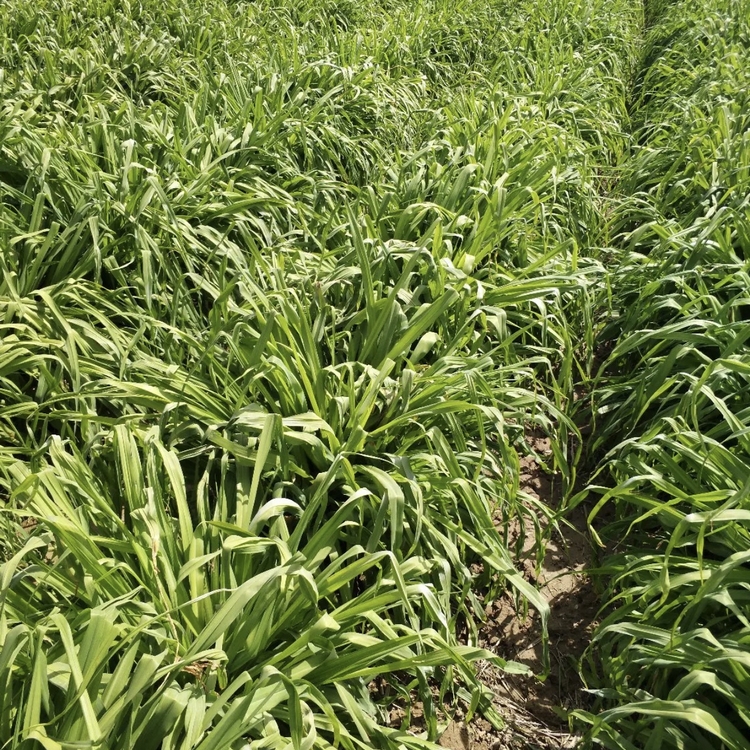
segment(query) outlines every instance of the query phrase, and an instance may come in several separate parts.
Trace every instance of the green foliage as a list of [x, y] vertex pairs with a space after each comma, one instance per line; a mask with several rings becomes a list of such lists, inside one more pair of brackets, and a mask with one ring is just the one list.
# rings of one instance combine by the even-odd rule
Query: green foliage
[[[566, 503], [590, 500], [594, 535], [618, 542], [602, 563], [607, 605], [584, 667], [598, 710], [575, 712], [590, 742], [613, 748], [745, 748], [750, 721], [748, 670], [749, 379], [750, 11], [746, 0], [629, 3], [622, 0], [295, 1], [7, 0], [0, 16], [0, 744], [18, 748], [429, 748], [439, 733], [437, 706], [462, 701], [500, 725], [472, 664], [484, 658], [508, 670], [521, 669], [476, 646], [486, 598], [507, 590], [540, 613], [546, 638], [547, 601], [522, 575], [508, 534], [513, 525], [536, 529], [532, 552], [541, 563], [547, 536], [565, 513], [526, 496], [518, 481], [529, 429], [545, 432]], [[426, 733], [388, 726], [393, 697], [425, 702]], [[585, 454], [598, 466], [590, 487], [574, 496], [583, 438], [575, 425], [591, 421]]]
[[[544, 7], [484, 0], [404, 2], [127, 2], [48, 0], [32, 5], [13, 0], [0, 7], [0, 313], [0, 490], [3, 562], [0, 584], [0, 740], [5, 747], [211, 748], [428, 747], [438, 731], [433, 688], [447, 703], [460, 699], [499, 723], [471, 665], [478, 658], [519, 669], [474, 646], [484, 607], [476, 593], [509, 590], [547, 619], [548, 603], [520, 574], [506, 540], [513, 519], [531, 517], [538, 560], [556, 510], [529, 501], [519, 487], [519, 461], [530, 426], [552, 437], [551, 468], [569, 491], [575, 480], [577, 430], [567, 413], [577, 380], [590, 369], [593, 340], [591, 304], [604, 268], [579, 251], [607, 231], [600, 209], [602, 176], [627, 149], [626, 85], [636, 20], [627, 3], [561, 0]], [[421, 738], [387, 725], [389, 702], [414, 694], [426, 704], [427, 732]], [[367, 686], [376, 677], [391, 683], [392, 698], [381, 698]]]
[[593, 736], [608, 748], [745, 748], [750, 730], [750, 694], [748, 690], [748, 544], [750, 449], [747, 433], [750, 410], [750, 351], [748, 347], [750, 288], [748, 273], [750, 169], [747, 94], [750, 71], [746, 53], [750, 32], [748, 3], [716, 0], [699, 4], [677, 3], [654, 7], [634, 106], [637, 144], [618, 185], [624, 197], [614, 213], [613, 228], [621, 248], [612, 278], [612, 314], [598, 341], [611, 352], [601, 366], [593, 396], [597, 415], [592, 448], [608, 450], [593, 489], [601, 497], [589, 517], [595, 521], [605, 506], [614, 508], [614, 519], [601, 533], [622, 540], [602, 568], [609, 577], [609, 611], [594, 640], [587, 672], [606, 709], [597, 715], [580, 713], [593, 726]]

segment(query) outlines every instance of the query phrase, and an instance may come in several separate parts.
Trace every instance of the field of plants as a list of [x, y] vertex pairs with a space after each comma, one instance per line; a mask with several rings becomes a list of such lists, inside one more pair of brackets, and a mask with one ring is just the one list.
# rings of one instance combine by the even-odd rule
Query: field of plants
[[[750, 738], [750, 0], [7, 0], [0, 4], [0, 748], [60, 750], [370, 750], [598, 747], [620, 750], [748, 750]], [[558, 711], [566, 735], [517, 734], [513, 715], [498, 703], [496, 683], [529, 668], [483, 635], [493, 602], [511, 602], [519, 622], [538, 623], [540, 658], [529, 684], [555, 678], [556, 612], [538, 579], [548, 547], [574, 526], [591, 541], [587, 577], [598, 593], [595, 629], [572, 634], [589, 645], [571, 669], [582, 689]], [[487, 726], [495, 744], [446, 741], [447, 725]], [[555, 490], [535, 495], [524, 481], [530, 466]]]

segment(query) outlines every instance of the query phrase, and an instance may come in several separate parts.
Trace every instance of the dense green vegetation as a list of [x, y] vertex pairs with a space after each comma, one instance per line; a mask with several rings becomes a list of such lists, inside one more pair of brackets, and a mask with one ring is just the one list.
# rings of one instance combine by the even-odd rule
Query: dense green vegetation
[[[750, 6], [742, 0], [639, 4], [620, 0], [367, 0], [204, 1], [8, 0], [0, 6], [0, 741], [7, 748], [427, 748], [438, 737], [438, 707], [461, 702], [501, 724], [472, 665], [482, 658], [510, 671], [522, 668], [476, 646], [486, 599], [508, 591], [547, 622], [549, 604], [518, 570], [521, 542], [508, 543], [514, 520], [536, 530], [533, 551], [540, 563], [550, 531], [581, 502], [609, 552], [601, 567], [607, 613], [581, 669], [599, 702], [572, 716], [591, 742], [614, 748], [744, 748], [750, 728], [748, 566], [750, 377], [750, 139]], [[564, 500], [555, 508], [524, 494], [518, 478], [529, 429], [550, 436], [552, 456], [535, 458], [558, 476]], [[386, 721], [394, 697], [424, 702], [427, 735], [419, 737]], [[390, 696], [367, 688], [375, 677], [391, 686]]]
[[617, 187], [618, 205], [613, 214], [617, 263], [609, 281], [612, 291], [612, 319], [598, 336], [599, 345], [612, 347], [595, 380], [596, 424], [591, 450], [609, 449], [597, 479], [601, 498], [590, 516], [593, 521], [604, 506], [616, 506], [616, 521], [603, 531], [627, 540], [605, 564], [613, 606], [591, 648], [594, 679], [612, 707], [595, 720], [596, 734], [608, 748], [747, 747], [750, 734], [749, 640], [750, 523], [750, 346], [750, 66], [746, 50], [750, 42], [750, 4], [715, 0], [696, 5], [684, 2], [652, 4], [641, 72], [634, 86], [634, 145]]

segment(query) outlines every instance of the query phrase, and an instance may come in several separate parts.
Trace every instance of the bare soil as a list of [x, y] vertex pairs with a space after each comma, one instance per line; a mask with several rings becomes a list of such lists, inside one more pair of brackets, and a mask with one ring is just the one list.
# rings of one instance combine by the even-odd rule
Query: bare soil
[[[510, 595], [485, 603], [486, 622], [479, 632], [479, 645], [505, 659], [529, 666], [530, 675], [507, 673], [487, 661], [477, 664], [480, 680], [494, 693], [493, 705], [505, 724], [499, 731], [481, 716], [466, 724], [461, 707], [438, 711], [440, 719], [449, 723], [437, 742], [440, 746], [454, 750], [561, 750], [575, 748], [581, 738], [570, 731], [566, 712], [589, 704], [579, 676], [577, 663], [589, 642], [596, 623], [600, 599], [585, 571], [595, 565], [594, 552], [587, 531], [585, 512], [580, 508], [566, 515], [567, 522], [545, 530], [550, 534], [543, 561], [537, 566], [535, 542], [538, 533], [532, 522], [534, 499], [551, 508], [558, 507], [560, 500], [554, 478], [548, 475], [532, 454], [545, 458], [551, 454], [549, 439], [532, 432], [525, 437], [533, 453], [521, 459], [520, 491], [529, 497], [527, 521], [512, 520], [509, 527], [509, 548], [517, 550], [516, 565], [530, 583], [536, 586], [550, 605], [549, 637], [550, 671], [543, 682], [538, 677], [544, 670], [541, 621], [536, 610], [518, 611]], [[390, 726], [401, 727], [407, 722], [410, 733], [419, 734], [426, 730], [422, 705], [414, 694], [407, 708], [402, 698], [391, 704]], [[376, 681], [370, 685], [370, 691], [380, 699], [391, 693], [389, 687]], [[499, 517], [495, 521], [499, 529], [506, 525], [507, 519]], [[439, 705], [438, 690], [434, 688], [434, 699]]]
[[[507, 725], [499, 732], [483, 719], [475, 719], [468, 727], [458, 722], [452, 722], [441, 737], [439, 745], [454, 750], [558, 750], [575, 747], [581, 738], [570, 732], [566, 712], [587, 705], [587, 697], [578, 675], [577, 662], [588, 644], [596, 621], [600, 600], [585, 570], [594, 564], [593, 548], [586, 530], [586, 518], [583, 510], [576, 510], [567, 516], [568, 525], [562, 523], [552, 531], [544, 559], [539, 569], [533, 552], [534, 528], [523, 529], [517, 520], [511, 528], [511, 546], [520, 536], [524, 538], [517, 564], [528, 580], [538, 586], [550, 605], [550, 673], [543, 682], [535, 676], [508, 674], [488, 663], [480, 666], [480, 679], [495, 693], [494, 706]], [[486, 605], [487, 622], [480, 632], [480, 645], [507, 659], [526, 664], [534, 675], [543, 673], [541, 625], [537, 611], [518, 612], [512, 598], [507, 595]], [[522, 458], [521, 491], [553, 508], [559, 503], [554, 482], [532, 456]], [[549, 439], [538, 435], [529, 435], [526, 440], [537, 454], [544, 456], [550, 453]]]

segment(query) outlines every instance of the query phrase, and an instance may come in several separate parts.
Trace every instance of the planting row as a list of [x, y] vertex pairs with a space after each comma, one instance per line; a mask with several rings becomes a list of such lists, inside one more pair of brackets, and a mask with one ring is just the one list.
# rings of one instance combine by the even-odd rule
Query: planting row
[[[579, 442], [568, 413], [576, 383], [594, 364], [593, 302], [607, 267], [584, 251], [607, 235], [605, 193], [628, 146], [627, 84], [639, 22], [629, 3], [598, 0], [418, 2], [231, 2], [13, 0], [0, 7], [0, 242], [2, 246], [0, 377], [0, 491], [3, 558], [0, 598], [0, 741], [9, 747], [201, 748], [428, 747], [439, 733], [437, 705], [458, 701], [500, 723], [471, 665], [479, 658], [520, 670], [475, 646], [485, 601], [506, 589], [547, 618], [547, 602], [519, 572], [507, 535], [515, 518], [538, 532], [531, 549], [540, 559], [555, 510], [521, 492], [518, 467], [529, 428], [549, 434], [553, 453], [547, 464], [571, 490]], [[418, 738], [387, 720], [394, 699], [423, 702], [427, 732]]]
[[750, 239], [750, 66], [746, 52], [750, 39], [750, 6], [745, 2], [710, 0], [699, 3], [650, 3], [643, 71], [636, 81], [634, 106], [635, 146], [618, 186], [621, 197], [611, 225], [618, 254], [611, 278], [611, 319], [598, 340], [612, 350], [596, 376], [593, 452], [607, 451], [593, 491], [597, 503], [590, 517], [596, 527], [603, 512], [613, 507], [615, 520], [600, 532], [616, 542], [603, 568], [609, 579], [609, 612], [592, 644], [589, 676], [607, 710], [597, 715], [584, 714], [599, 742], [610, 748], [745, 748], [750, 734], [748, 566], [750, 507], [750, 345], [750, 278], [748, 274]]

